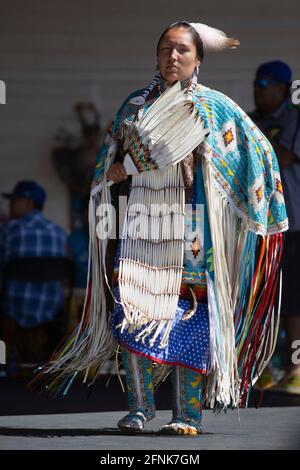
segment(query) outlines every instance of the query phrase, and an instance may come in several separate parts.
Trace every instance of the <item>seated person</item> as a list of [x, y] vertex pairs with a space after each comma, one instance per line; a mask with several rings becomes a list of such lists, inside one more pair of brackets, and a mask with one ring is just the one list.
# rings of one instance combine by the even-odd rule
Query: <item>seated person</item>
[[[47, 330], [43, 327], [51, 322], [64, 303], [63, 287], [60, 282], [34, 282], [9, 279], [3, 279], [1, 306], [1, 326], [0, 337], [6, 343], [8, 360], [12, 357], [19, 358], [24, 362], [38, 361], [43, 360], [46, 353], [45, 346], [47, 339]], [[67, 235], [63, 229], [43, 216], [42, 212], [46, 198], [46, 191], [34, 181], [19, 181], [11, 194], [1, 194], [10, 201], [10, 220], [0, 227], [0, 266], [2, 277], [6, 265], [11, 259], [34, 257], [65, 257], [67, 253]]]

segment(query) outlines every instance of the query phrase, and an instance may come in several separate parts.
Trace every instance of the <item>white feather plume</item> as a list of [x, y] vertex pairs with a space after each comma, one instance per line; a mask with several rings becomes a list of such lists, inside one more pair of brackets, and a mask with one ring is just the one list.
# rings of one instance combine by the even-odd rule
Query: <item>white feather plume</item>
[[228, 36], [222, 31], [204, 24], [198, 23], [190, 23], [191, 26], [196, 30], [200, 37], [203, 43], [204, 51], [207, 52], [214, 52], [223, 50], [229, 48], [235, 48], [241, 43], [236, 39]]

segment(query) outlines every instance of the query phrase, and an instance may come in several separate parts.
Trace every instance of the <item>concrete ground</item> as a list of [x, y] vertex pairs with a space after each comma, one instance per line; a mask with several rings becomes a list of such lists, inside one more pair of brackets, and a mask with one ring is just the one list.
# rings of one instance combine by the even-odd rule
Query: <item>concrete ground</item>
[[239, 415], [237, 411], [230, 411], [226, 414], [216, 415], [208, 410], [204, 411], [204, 434], [196, 437], [172, 436], [160, 436], [155, 431], [170, 419], [170, 412], [162, 410], [157, 412], [157, 417], [151, 422], [147, 424], [143, 433], [133, 436], [123, 435], [117, 430], [116, 423], [126, 412], [78, 413], [44, 415], [0, 416], [0, 449], [7, 450], [135, 450], [175, 450], [246, 449], [300, 449], [300, 407], [290, 407], [274, 408], [265, 408], [240, 410]]

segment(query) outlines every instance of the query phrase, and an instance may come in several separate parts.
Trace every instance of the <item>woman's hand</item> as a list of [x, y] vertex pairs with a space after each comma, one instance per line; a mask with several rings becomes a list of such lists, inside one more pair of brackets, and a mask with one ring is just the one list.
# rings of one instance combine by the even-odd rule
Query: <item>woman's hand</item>
[[128, 176], [126, 172], [125, 168], [120, 162], [116, 162], [111, 165], [106, 174], [107, 180], [111, 180], [116, 183], [122, 182], [122, 181], [126, 180]]

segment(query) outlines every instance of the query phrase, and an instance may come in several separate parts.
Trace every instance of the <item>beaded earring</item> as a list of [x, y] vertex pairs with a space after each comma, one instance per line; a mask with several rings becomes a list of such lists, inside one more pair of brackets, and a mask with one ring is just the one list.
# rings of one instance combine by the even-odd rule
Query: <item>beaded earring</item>
[[192, 78], [191, 83], [187, 91], [188, 99], [191, 100], [192, 100], [193, 93], [197, 85], [198, 79], [198, 65], [194, 70]]

